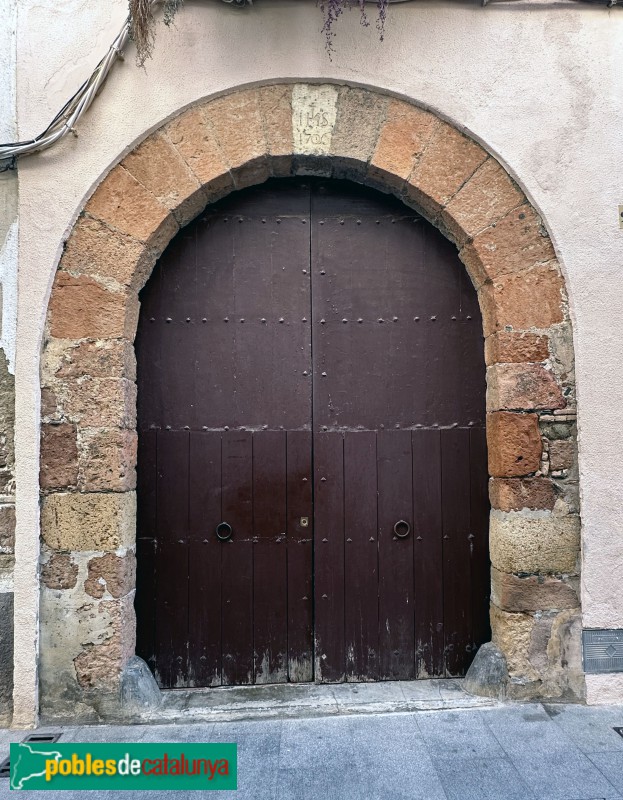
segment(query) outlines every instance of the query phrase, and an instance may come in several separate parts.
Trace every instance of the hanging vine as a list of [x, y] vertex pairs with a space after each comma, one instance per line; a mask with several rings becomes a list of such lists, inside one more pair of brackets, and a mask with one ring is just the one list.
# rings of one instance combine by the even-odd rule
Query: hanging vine
[[[370, 23], [366, 11], [366, 4], [375, 3], [377, 10], [376, 25], [381, 42], [384, 38], [386, 17], [389, 0], [317, 0], [318, 5], [324, 15], [324, 22], [321, 31], [325, 38], [325, 45], [330, 57], [334, 49], [334, 25], [346, 8], [359, 8], [361, 25], [368, 27]], [[137, 48], [137, 61], [141, 67], [152, 54], [155, 40], [154, 29], [153, 0], [129, 0], [130, 22], [131, 37]], [[183, 0], [164, 0], [164, 21], [167, 26], [173, 22], [175, 15], [183, 4]], [[222, 0], [226, 3], [240, 7], [252, 4], [252, 0]]]
[[[361, 24], [365, 27], [369, 27], [370, 23], [366, 11], [366, 2], [370, 2], [373, 0], [319, 0], [319, 6], [325, 17], [324, 24], [322, 28], [322, 32], [325, 36], [325, 45], [329, 56], [334, 51], [333, 42], [335, 36], [334, 25], [343, 12], [345, 8], [349, 8], [358, 7], [360, 11], [360, 18]], [[376, 25], [381, 42], [384, 38], [386, 17], [389, 0], [375, 0], [377, 11], [377, 18]]]
[[[130, 26], [130, 35], [137, 49], [137, 62], [142, 67], [145, 62], [152, 55], [155, 40], [154, 29], [153, 0], [129, 0]], [[183, 0], [164, 0], [163, 7], [164, 21], [167, 26], [171, 25], [177, 12], [183, 4]]]

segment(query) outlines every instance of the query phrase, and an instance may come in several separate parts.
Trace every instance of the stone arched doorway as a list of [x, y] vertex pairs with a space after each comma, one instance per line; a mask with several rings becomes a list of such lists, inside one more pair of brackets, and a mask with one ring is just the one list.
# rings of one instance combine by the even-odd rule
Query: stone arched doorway
[[360, 88], [293, 84], [243, 89], [189, 109], [152, 134], [106, 176], [87, 203], [68, 239], [52, 291], [42, 370], [42, 531], [43, 543], [41, 645], [42, 711], [55, 716], [74, 715], [77, 700], [86, 714], [117, 707], [120, 673], [134, 650], [136, 395], [133, 343], [138, 315], [138, 292], [172, 236], [210, 202], [236, 189], [265, 181], [269, 176], [306, 175], [345, 177], [393, 193], [425, 215], [454, 242], [477, 290], [483, 317], [487, 371], [487, 431], [492, 512], [490, 529], [493, 639], [505, 655], [510, 675], [509, 691], [516, 696], [579, 696], [584, 689], [579, 654], [580, 627], [578, 594], [579, 524], [575, 459], [575, 406], [571, 333], [564, 284], [552, 244], [535, 210], [501, 165], [477, 143], [431, 113], [409, 103]]
[[482, 324], [477, 296], [454, 247], [436, 228], [396, 199], [355, 183], [307, 177], [271, 180], [234, 193], [207, 208], [172, 240], [143, 289], [136, 341], [138, 401], [137, 528], [137, 648], [163, 688], [304, 682], [331, 683], [464, 676], [479, 646], [490, 640], [487, 463], [485, 435], [485, 369]]

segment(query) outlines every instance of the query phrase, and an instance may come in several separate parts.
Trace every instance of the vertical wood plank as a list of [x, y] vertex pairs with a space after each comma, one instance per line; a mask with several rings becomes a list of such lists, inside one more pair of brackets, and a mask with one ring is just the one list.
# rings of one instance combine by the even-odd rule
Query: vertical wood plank
[[189, 478], [189, 665], [188, 686], [220, 686], [221, 678], [221, 545], [215, 534], [216, 527], [221, 520], [221, 434], [217, 432], [190, 432]]
[[154, 538], [156, 534], [157, 482], [157, 431], [153, 429], [139, 431], [137, 457], [137, 538]]
[[153, 672], [156, 668], [158, 645], [156, 638], [156, 594], [157, 590], [155, 578], [156, 560], [156, 539], [137, 539], [136, 548], [137, 564], [142, 565], [137, 571], [135, 602], [135, 608], [137, 624], [136, 635], [136, 654], [143, 658]]
[[297, 429], [309, 427], [311, 418], [311, 383], [306, 374], [311, 370], [311, 346], [308, 322], [302, 321], [309, 316], [310, 302], [309, 248], [309, 214], [294, 215], [285, 200], [279, 216], [268, 216], [261, 202], [233, 223], [234, 237], [233, 270], [235, 313], [230, 323], [235, 332], [235, 391], [234, 396], [235, 424], [249, 427], [267, 425], [272, 429]]
[[441, 476], [441, 448], [440, 431], [436, 429], [417, 429], [412, 432], [413, 465], [414, 549], [415, 600], [416, 620], [415, 630], [416, 650], [416, 677], [423, 678], [444, 675], [443, 586], [443, 554]]
[[254, 666], [253, 651], [253, 585], [252, 498], [252, 433], [232, 430], [222, 436], [222, 519], [233, 528], [231, 540], [221, 543], [222, 585], [222, 643], [223, 661], [222, 672], [224, 685], [252, 683]]
[[470, 431], [470, 524], [470, 550], [471, 572], [471, 599], [473, 612], [472, 623], [472, 658], [480, 645], [490, 640], [491, 634], [489, 615], [490, 587], [489, 526], [488, 470], [486, 436], [485, 427], [473, 427]]
[[[288, 680], [293, 682], [313, 681], [313, 527], [314, 523], [313, 516], [312, 434], [308, 431], [288, 431], [287, 436], [287, 565], [288, 599], [287, 619], [288, 623]], [[308, 526], [301, 525], [302, 517], [308, 520]]]
[[139, 432], [138, 444], [137, 475], [137, 533], [136, 554], [138, 567], [135, 600], [135, 606], [137, 622], [137, 636], [136, 653], [145, 660], [153, 671], [155, 664], [155, 572], [156, 503], [157, 495], [156, 487], [157, 475], [157, 435], [154, 429]]
[[449, 676], [463, 675], [471, 655], [472, 622], [470, 580], [470, 488], [469, 429], [452, 428], [441, 430], [442, 457], [443, 539], [444, 577], [444, 619], [446, 662], [446, 671]]
[[[413, 537], [412, 498], [412, 468], [411, 431], [379, 431], [377, 439], [378, 488], [379, 584], [379, 624], [380, 678], [393, 680], [412, 679], [415, 674]], [[394, 524], [402, 519], [411, 525], [411, 533], [405, 538], [400, 538], [394, 534]]]
[[287, 681], [287, 569], [285, 533], [286, 529], [286, 433], [281, 431], [261, 431], [253, 434], [253, 571], [254, 659], [254, 683], [278, 683]]
[[334, 432], [323, 432], [314, 435], [314, 485], [315, 489], [314, 524], [315, 560], [314, 564], [315, 590], [315, 677], [318, 682], [339, 682], [344, 680], [345, 670], [344, 627], [344, 493], [343, 470], [343, 434]]
[[158, 647], [156, 658], [156, 677], [163, 688], [171, 688], [186, 685], [188, 670], [188, 537], [189, 433], [184, 431], [157, 431], [157, 491], [158, 495], [157, 518], [157, 538], [155, 552], [155, 578], [157, 586], [156, 603], [156, 636]]
[[345, 555], [345, 644], [347, 680], [376, 680], [379, 672], [378, 559], [377, 512], [377, 471], [376, 432], [347, 432], [344, 439]]

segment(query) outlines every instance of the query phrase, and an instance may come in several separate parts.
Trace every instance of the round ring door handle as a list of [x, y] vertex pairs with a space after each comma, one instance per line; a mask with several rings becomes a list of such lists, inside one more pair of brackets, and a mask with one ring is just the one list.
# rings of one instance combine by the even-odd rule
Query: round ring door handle
[[409, 534], [411, 530], [411, 526], [407, 521], [403, 520], [398, 520], [395, 524], [393, 528], [395, 535], [400, 538], [406, 538]]
[[231, 537], [233, 532], [232, 527], [228, 523], [223, 521], [217, 525], [215, 530], [217, 538], [221, 541], [228, 541]]

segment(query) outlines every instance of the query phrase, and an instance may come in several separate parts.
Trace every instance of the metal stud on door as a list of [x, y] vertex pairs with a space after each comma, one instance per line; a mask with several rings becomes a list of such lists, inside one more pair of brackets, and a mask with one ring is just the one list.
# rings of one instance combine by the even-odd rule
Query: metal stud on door
[[317, 679], [327, 681], [413, 678], [465, 673], [477, 645], [488, 639], [488, 573], [485, 423], [485, 374], [481, 320], [476, 294], [460, 262], [455, 248], [423, 219], [394, 200], [336, 182], [318, 182], [312, 189], [312, 334], [314, 361], [314, 426], [316, 470], [315, 535]]
[[[185, 228], [162, 257], [141, 295], [141, 313], [137, 335], [139, 440], [142, 454], [139, 464], [140, 553], [138, 605], [139, 653], [147, 658], [162, 687], [230, 685], [312, 679], [312, 584], [311, 373], [309, 241], [309, 185], [299, 181], [243, 192], [208, 209], [204, 215]], [[149, 443], [155, 433], [159, 445], [157, 454], [151, 452]]]
[[143, 294], [137, 341], [139, 404], [138, 647], [163, 686], [211, 686], [254, 683], [395, 679], [464, 673], [476, 645], [488, 638], [487, 518], [483, 343], [477, 298], [452, 245], [416, 214], [394, 200], [343, 182], [284, 180], [231, 195], [182, 231], [161, 259]]

